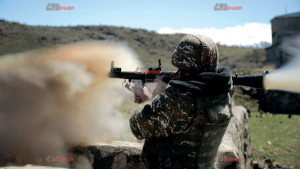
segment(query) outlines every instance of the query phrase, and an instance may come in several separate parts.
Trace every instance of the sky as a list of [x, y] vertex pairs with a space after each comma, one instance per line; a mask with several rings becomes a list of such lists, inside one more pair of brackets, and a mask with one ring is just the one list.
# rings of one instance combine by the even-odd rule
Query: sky
[[[100, 25], [121, 26], [135, 28], [140, 28], [161, 33], [194, 33], [207, 35], [216, 41], [224, 44], [233, 45], [247, 45], [257, 43], [264, 41], [271, 43], [271, 29], [270, 20], [276, 16], [300, 11], [300, 0], [184, 0], [95, 0], [0, 0], [0, 18], [25, 24], [32, 25], [63, 26], [86, 25]], [[70, 10], [46, 10], [47, 6], [54, 3], [58, 4], [63, 7], [75, 7]], [[223, 7], [219, 4], [225, 4], [229, 7], [239, 7], [239, 10], [217, 10]]]

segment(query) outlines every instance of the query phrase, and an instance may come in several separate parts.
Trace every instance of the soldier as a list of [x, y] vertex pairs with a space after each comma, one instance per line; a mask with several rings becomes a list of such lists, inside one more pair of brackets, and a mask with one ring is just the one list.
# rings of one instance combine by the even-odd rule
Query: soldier
[[[230, 119], [232, 115], [230, 97], [229, 93], [232, 88], [232, 79], [229, 70], [223, 67], [218, 68], [218, 50], [216, 45], [210, 38], [200, 35], [186, 35], [180, 42], [173, 54], [171, 62], [178, 70], [175, 76], [171, 78], [167, 87], [164, 91], [155, 97], [151, 105], [147, 103], [140, 112], [135, 112], [130, 119], [130, 126], [133, 134], [139, 139], [145, 139], [142, 156], [148, 169], [180, 169], [184, 168], [193, 169], [210, 169], [214, 168], [214, 161], [217, 151]], [[141, 92], [135, 90], [135, 102], [140, 103], [152, 98], [148, 91]]]

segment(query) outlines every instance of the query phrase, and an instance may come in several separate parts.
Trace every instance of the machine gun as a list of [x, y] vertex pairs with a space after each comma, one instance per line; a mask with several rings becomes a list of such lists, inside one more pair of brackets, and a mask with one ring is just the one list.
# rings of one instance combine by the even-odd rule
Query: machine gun
[[[158, 63], [158, 67], [154, 68], [149, 68], [145, 71], [139, 72], [140, 71], [130, 72], [122, 72], [122, 69], [118, 67], [114, 67], [114, 61], [111, 62], [111, 69], [109, 75], [110, 78], [119, 78], [124, 79], [126, 80], [122, 83], [126, 85], [124, 86], [130, 90], [129, 84], [125, 82], [128, 78], [129, 82], [133, 82], [135, 86], [142, 88], [143, 88], [145, 83], [153, 83], [153, 82], [162, 80], [163, 81], [177, 72], [173, 71], [162, 71], [161, 62], [159, 58]], [[265, 91], [266, 92], [267, 91], [264, 86], [264, 83], [263, 85], [265, 75], [268, 74], [268, 70], [263, 72], [265, 73], [256, 75], [238, 76], [237, 72], [234, 76], [232, 76], [233, 81], [233, 85], [236, 86], [240, 85], [245, 86], [261, 89]], [[167, 80], [164, 82], [168, 82]]]

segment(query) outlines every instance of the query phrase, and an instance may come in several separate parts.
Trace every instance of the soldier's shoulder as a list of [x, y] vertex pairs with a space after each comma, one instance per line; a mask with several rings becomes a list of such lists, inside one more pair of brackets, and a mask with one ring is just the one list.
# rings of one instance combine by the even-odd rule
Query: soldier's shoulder
[[173, 86], [170, 86], [166, 88], [166, 89], [162, 94], [158, 95], [156, 99], [154, 101], [154, 105], [158, 105], [161, 106], [163, 105], [168, 107], [173, 106], [178, 106], [182, 104], [186, 105], [189, 104], [194, 104], [194, 98], [193, 98], [191, 93], [186, 91], [181, 90]]

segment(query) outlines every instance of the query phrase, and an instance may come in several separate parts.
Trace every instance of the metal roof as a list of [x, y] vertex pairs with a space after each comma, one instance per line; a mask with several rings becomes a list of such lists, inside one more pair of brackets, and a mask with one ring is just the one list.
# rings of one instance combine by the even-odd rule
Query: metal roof
[[288, 18], [292, 18], [297, 17], [295, 18], [300, 17], [300, 12], [295, 12], [297, 13], [293, 13], [284, 15], [277, 16], [272, 19], [272, 20], [279, 19], [283, 19], [284, 17], [284, 19]]

